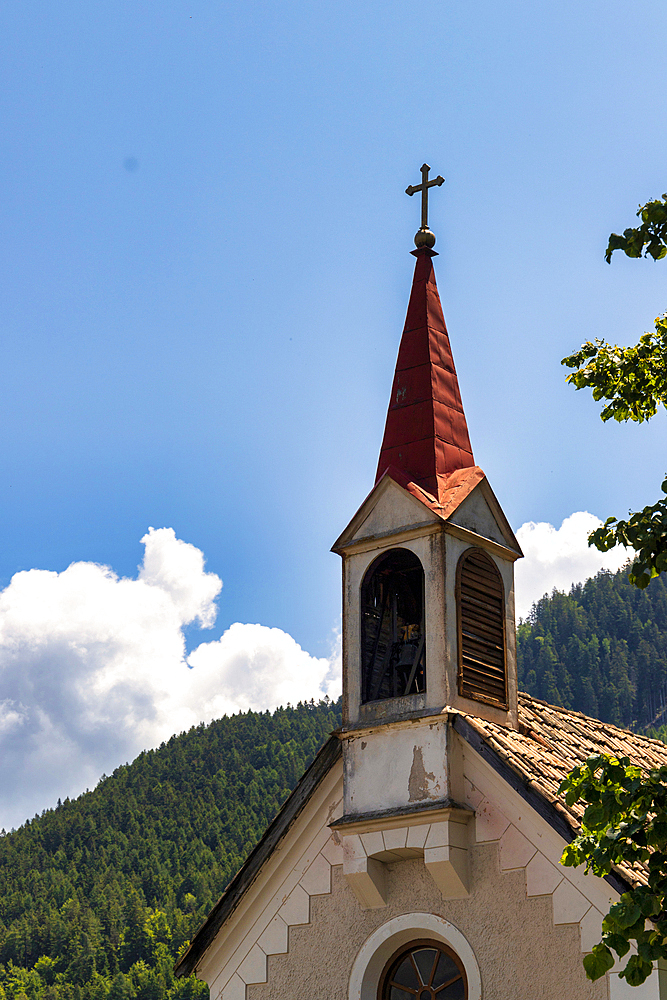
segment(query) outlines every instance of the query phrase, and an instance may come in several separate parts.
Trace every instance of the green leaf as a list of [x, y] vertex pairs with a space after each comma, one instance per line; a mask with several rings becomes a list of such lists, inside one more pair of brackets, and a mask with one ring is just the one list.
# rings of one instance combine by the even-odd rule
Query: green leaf
[[584, 813], [583, 820], [586, 827], [590, 830], [595, 829], [605, 824], [607, 820], [605, 808], [597, 803], [593, 803], [587, 807]]
[[644, 960], [638, 955], [633, 955], [628, 961], [627, 965], [619, 974], [619, 978], [625, 978], [630, 986], [638, 986], [644, 983], [652, 971], [652, 964]]
[[626, 937], [620, 934], [608, 933], [605, 936], [605, 943], [617, 953], [622, 958], [630, 949], [630, 945]]
[[594, 981], [605, 975], [614, 965], [614, 959], [610, 950], [606, 945], [602, 943], [595, 945], [591, 953], [584, 956], [583, 962], [586, 973], [588, 979]]
[[640, 905], [632, 898], [632, 894], [628, 893], [623, 895], [618, 903], [614, 904], [610, 909], [608, 919], [612, 920], [615, 925], [622, 929], [626, 929], [635, 925], [642, 915]]

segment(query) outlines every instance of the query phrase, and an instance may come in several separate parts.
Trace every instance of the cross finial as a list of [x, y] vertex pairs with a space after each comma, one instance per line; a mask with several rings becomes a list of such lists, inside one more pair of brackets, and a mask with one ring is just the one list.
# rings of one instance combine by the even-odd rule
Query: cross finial
[[430, 249], [435, 245], [435, 236], [430, 230], [428, 226], [428, 188], [435, 186], [441, 186], [445, 180], [441, 175], [429, 181], [428, 176], [431, 167], [425, 163], [421, 166], [422, 182], [420, 185], [411, 185], [406, 188], [406, 194], [411, 196], [420, 191], [422, 195], [421, 204], [421, 226], [414, 238], [414, 241], [417, 248], [426, 247]]

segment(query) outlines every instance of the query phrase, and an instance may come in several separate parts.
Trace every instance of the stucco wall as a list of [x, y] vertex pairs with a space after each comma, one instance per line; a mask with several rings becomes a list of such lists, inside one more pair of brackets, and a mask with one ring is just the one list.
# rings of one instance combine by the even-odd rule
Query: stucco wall
[[578, 925], [553, 925], [551, 897], [526, 897], [524, 870], [500, 873], [497, 843], [475, 845], [471, 850], [472, 895], [466, 900], [444, 900], [419, 859], [388, 866], [388, 906], [378, 910], [362, 910], [344, 879], [340, 867], [333, 868], [332, 894], [311, 897], [311, 924], [289, 929], [289, 953], [268, 958], [268, 983], [247, 987], [247, 1000], [347, 1000], [350, 972], [358, 950], [371, 933], [391, 918], [412, 911], [432, 912], [444, 917], [462, 932], [475, 952], [480, 969], [484, 1000], [607, 1000], [607, 981], [587, 982], [582, 966]]

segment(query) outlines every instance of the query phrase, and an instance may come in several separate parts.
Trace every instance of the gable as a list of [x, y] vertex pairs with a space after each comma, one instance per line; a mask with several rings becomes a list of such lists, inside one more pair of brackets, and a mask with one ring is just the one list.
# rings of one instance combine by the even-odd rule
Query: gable
[[[228, 907], [202, 948], [202, 928], [192, 945], [190, 965], [182, 959], [178, 973], [193, 969], [211, 985], [211, 1000], [289, 1000], [298, 992], [328, 1000], [375, 1000], [378, 985], [364, 979], [361, 958], [376, 939], [395, 949], [389, 929], [401, 926], [399, 946], [413, 937], [443, 939], [460, 955], [466, 946], [488, 996], [501, 1000], [558, 995], [559, 980], [571, 1000], [603, 1000], [607, 995], [607, 982], [588, 983], [583, 973], [581, 955], [599, 941], [602, 917], [637, 871], [615, 873], [604, 880], [560, 865], [559, 858], [578, 826], [578, 813], [559, 803], [556, 789], [564, 772], [596, 746], [623, 747], [645, 764], [666, 758], [665, 746], [522, 695], [519, 729], [512, 730], [455, 712], [450, 713], [453, 798], [475, 818], [467, 824], [468, 838], [458, 844], [470, 857], [469, 892], [448, 893], [452, 881], [438, 876], [439, 867], [450, 865], [455, 841], [441, 840], [444, 811], [462, 812], [458, 806], [385, 811], [342, 820], [343, 775], [338, 738], [329, 740], [216, 908]], [[353, 886], [364, 869], [383, 890], [377, 899], [364, 901]], [[656, 972], [636, 997], [659, 997], [659, 977]], [[608, 984], [612, 999], [624, 996], [624, 984], [612, 973]]]
[[559, 919], [570, 914], [558, 912], [555, 923], [552, 898], [526, 890], [525, 871], [511, 862], [501, 869], [501, 849], [498, 839], [476, 842], [471, 849], [476, 877], [476, 891], [464, 899], [444, 899], [419, 858], [395, 863], [388, 870], [388, 900], [386, 908], [361, 910], [338, 866], [332, 870], [332, 893], [311, 900], [311, 924], [291, 929], [288, 953], [269, 959], [268, 982], [248, 986], [245, 1000], [293, 1000], [294, 996], [322, 1000], [377, 1000], [379, 976], [391, 955], [411, 941], [428, 939], [446, 942], [465, 964], [469, 1000], [528, 1000], [563, 997], [567, 1000], [608, 1000], [606, 981], [587, 982], [582, 963], [580, 927], [576, 921]]
[[[355, 837], [361, 851], [382, 857], [386, 875], [386, 902], [380, 907], [362, 908], [344, 875], [342, 846], [328, 825], [341, 813], [342, 769], [340, 759], [310, 794], [308, 801], [196, 966], [197, 974], [209, 983], [211, 1000], [290, 1000], [294, 995], [317, 996], [325, 1000], [375, 1000], [376, 990], [363, 979], [364, 951], [373, 942], [385, 942], [380, 958], [408, 939], [437, 936], [438, 927], [459, 955], [468, 947], [468, 972], [477, 970], [478, 992], [470, 991], [471, 1000], [493, 995], [498, 1000], [557, 995], [558, 983], [567, 983], [567, 996], [573, 1000], [606, 1000], [607, 982], [587, 983], [580, 960], [598, 939], [601, 917], [617, 894], [606, 882], [557, 865], [565, 841], [542, 816], [533, 811], [473, 747], [462, 742], [462, 796], [477, 815], [469, 828], [472, 882], [470, 895], [450, 899], [440, 891], [421, 858], [399, 846], [407, 832], [395, 818], [387, 829]], [[548, 952], [549, 963], [540, 960]]]
[[397, 534], [403, 530], [407, 530], [438, 522], [439, 518], [431, 510], [395, 481], [390, 475], [385, 475], [371, 492], [332, 548], [337, 551], [357, 542], [390, 534]]
[[514, 551], [521, 555], [521, 550], [517, 540], [491, 488], [486, 480], [482, 480], [462, 502], [450, 516], [447, 522], [464, 528]]

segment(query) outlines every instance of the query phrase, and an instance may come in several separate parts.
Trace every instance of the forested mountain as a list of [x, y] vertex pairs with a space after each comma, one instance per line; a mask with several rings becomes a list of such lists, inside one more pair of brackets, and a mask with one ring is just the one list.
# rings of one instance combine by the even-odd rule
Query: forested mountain
[[174, 981], [173, 962], [288, 795], [326, 736], [340, 725], [340, 704], [323, 702], [263, 713], [248, 712], [189, 730], [102, 779], [96, 789], [43, 814], [0, 839], [0, 1000], [197, 1000], [208, 996], [208, 987], [193, 978]]
[[[182, 734], [102, 779], [95, 790], [62, 804], [0, 839], [0, 1000], [205, 1000], [208, 988], [194, 979], [173, 981], [173, 962], [290, 792], [328, 733], [340, 724], [340, 704], [323, 703], [225, 718]], [[663, 718], [667, 689], [667, 585], [660, 576], [643, 592], [630, 585], [624, 570], [616, 574], [603, 573], [565, 594], [555, 592], [539, 601], [517, 631], [520, 687], [541, 698], [619, 724], [648, 729], [651, 735], [667, 736]]]
[[534, 605], [528, 620], [517, 628], [517, 646], [520, 689], [552, 703], [578, 710], [606, 721], [644, 731], [651, 726], [651, 735], [659, 735], [666, 718], [667, 680], [667, 583], [662, 575], [653, 580], [645, 590], [639, 590], [628, 582], [627, 571], [623, 569], [614, 574], [603, 572], [583, 584], [573, 586], [569, 594], [555, 592]]

